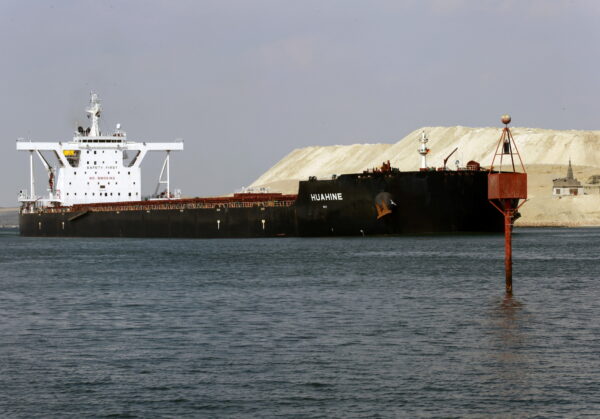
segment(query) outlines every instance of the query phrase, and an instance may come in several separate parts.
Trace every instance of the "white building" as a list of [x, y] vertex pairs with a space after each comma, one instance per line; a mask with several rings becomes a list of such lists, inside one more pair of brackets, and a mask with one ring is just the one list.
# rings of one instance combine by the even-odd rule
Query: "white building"
[[[115, 131], [109, 135], [102, 135], [99, 125], [101, 107], [97, 94], [91, 94], [90, 106], [86, 110], [91, 121], [91, 127], [85, 130], [80, 126], [71, 141], [41, 142], [17, 140], [16, 150], [30, 151], [30, 191], [21, 191], [19, 201], [30, 206], [69, 206], [75, 204], [106, 202], [141, 201], [141, 171], [140, 166], [147, 152], [152, 151], [166, 151], [166, 156], [157, 187], [156, 196], [161, 185], [167, 186], [160, 196], [169, 199], [172, 195], [169, 182], [169, 156], [171, 151], [183, 150], [183, 142], [153, 143], [129, 141], [118, 123]], [[46, 170], [48, 177], [46, 184], [47, 196], [43, 197], [36, 194], [36, 187], [33, 168], [34, 154], [38, 156]], [[50, 152], [56, 162], [52, 165], [42, 152]]]
[[567, 173], [567, 177], [555, 179], [553, 181], [553, 196], [575, 196], [584, 194], [584, 188], [581, 183], [573, 176], [573, 172], [571, 163], [570, 159]]

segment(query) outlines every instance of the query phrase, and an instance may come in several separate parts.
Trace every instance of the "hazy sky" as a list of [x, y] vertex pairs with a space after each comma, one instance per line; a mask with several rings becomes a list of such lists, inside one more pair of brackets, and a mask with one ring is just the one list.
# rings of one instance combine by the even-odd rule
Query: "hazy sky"
[[[600, 1], [483, 1], [374, 1], [296, 1], [188, 1], [62, 0], [44, 1], [0, 0], [0, 127], [0, 206], [16, 206], [17, 190], [28, 187], [28, 154], [14, 150], [17, 137], [56, 141], [70, 139], [76, 122], [87, 123], [84, 112], [91, 89], [99, 93], [104, 109], [102, 127], [109, 132], [119, 121], [132, 140], [185, 140], [185, 151], [173, 156], [171, 169], [172, 187], [180, 187], [187, 196], [228, 193], [251, 182], [294, 148], [305, 146], [397, 141], [411, 131], [425, 125], [498, 126], [500, 113], [511, 112], [515, 125], [559, 129], [600, 129]], [[159, 155], [150, 158], [144, 168], [144, 193], [154, 188], [159, 169]]]

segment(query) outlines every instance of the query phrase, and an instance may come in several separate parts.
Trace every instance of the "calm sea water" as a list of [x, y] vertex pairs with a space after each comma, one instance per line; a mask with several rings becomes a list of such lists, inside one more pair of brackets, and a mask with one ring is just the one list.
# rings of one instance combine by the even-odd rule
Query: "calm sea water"
[[0, 412], [7, 417], [560, 417], [600, 416], [600, 229], [518, 229], [514, 239], [514, 298], [504, 298], [502, 235], [433, 236], [382, 238], [217, 240], [64, 239], [19, 238], [13, 230], [0, 232]]

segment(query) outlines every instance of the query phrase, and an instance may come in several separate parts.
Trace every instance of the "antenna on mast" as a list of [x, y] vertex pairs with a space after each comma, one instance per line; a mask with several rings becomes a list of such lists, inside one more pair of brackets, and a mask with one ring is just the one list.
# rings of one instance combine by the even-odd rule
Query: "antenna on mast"
[[90, 104], [86, 110], [88, 114], [88, 118], [91, 118], [90, 136], [100, 136], [99, 124], [99, 120], [102, 108], [101, 109], [100, 101], [97, 94], [91, 91]]

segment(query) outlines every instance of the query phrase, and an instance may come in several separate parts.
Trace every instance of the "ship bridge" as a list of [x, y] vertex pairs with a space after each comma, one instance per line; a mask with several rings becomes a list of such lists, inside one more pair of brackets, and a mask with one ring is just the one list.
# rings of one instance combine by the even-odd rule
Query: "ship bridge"
[[[183, 141], [165, 142], [144, 142], [128, 140], [125, 132], [118, 123], [115, 130], [111, 135], [102, 135], [99, 124], [101, 109], [100, 102], [97, 95], [93, 93], [86, 111], [92, 123], [89, 128], [78, 127], [71, 141], [44, 142], [19, 139], [16, 144], [16, 150], [29, 151], [30, 169], [30, 185], [28, 191], [24, 190], [19, 193], [19, 200], [23, 206], [30, 209], [40, 206], [70, 206], [75, 204], [132, 201], [141, 201], [141, 164], [148, 152], [159, 151], [166, 153], [155, 192], [155, 197], [166, 199], [175, 197], [170, 188], [170, 152], [183, 150]], [[46, 196], [37, 195], [34, 174], [34, 154], [39, 158], [47, 173]], [[54, 157], [52, 164], [47, 157], [48, 153]]]

